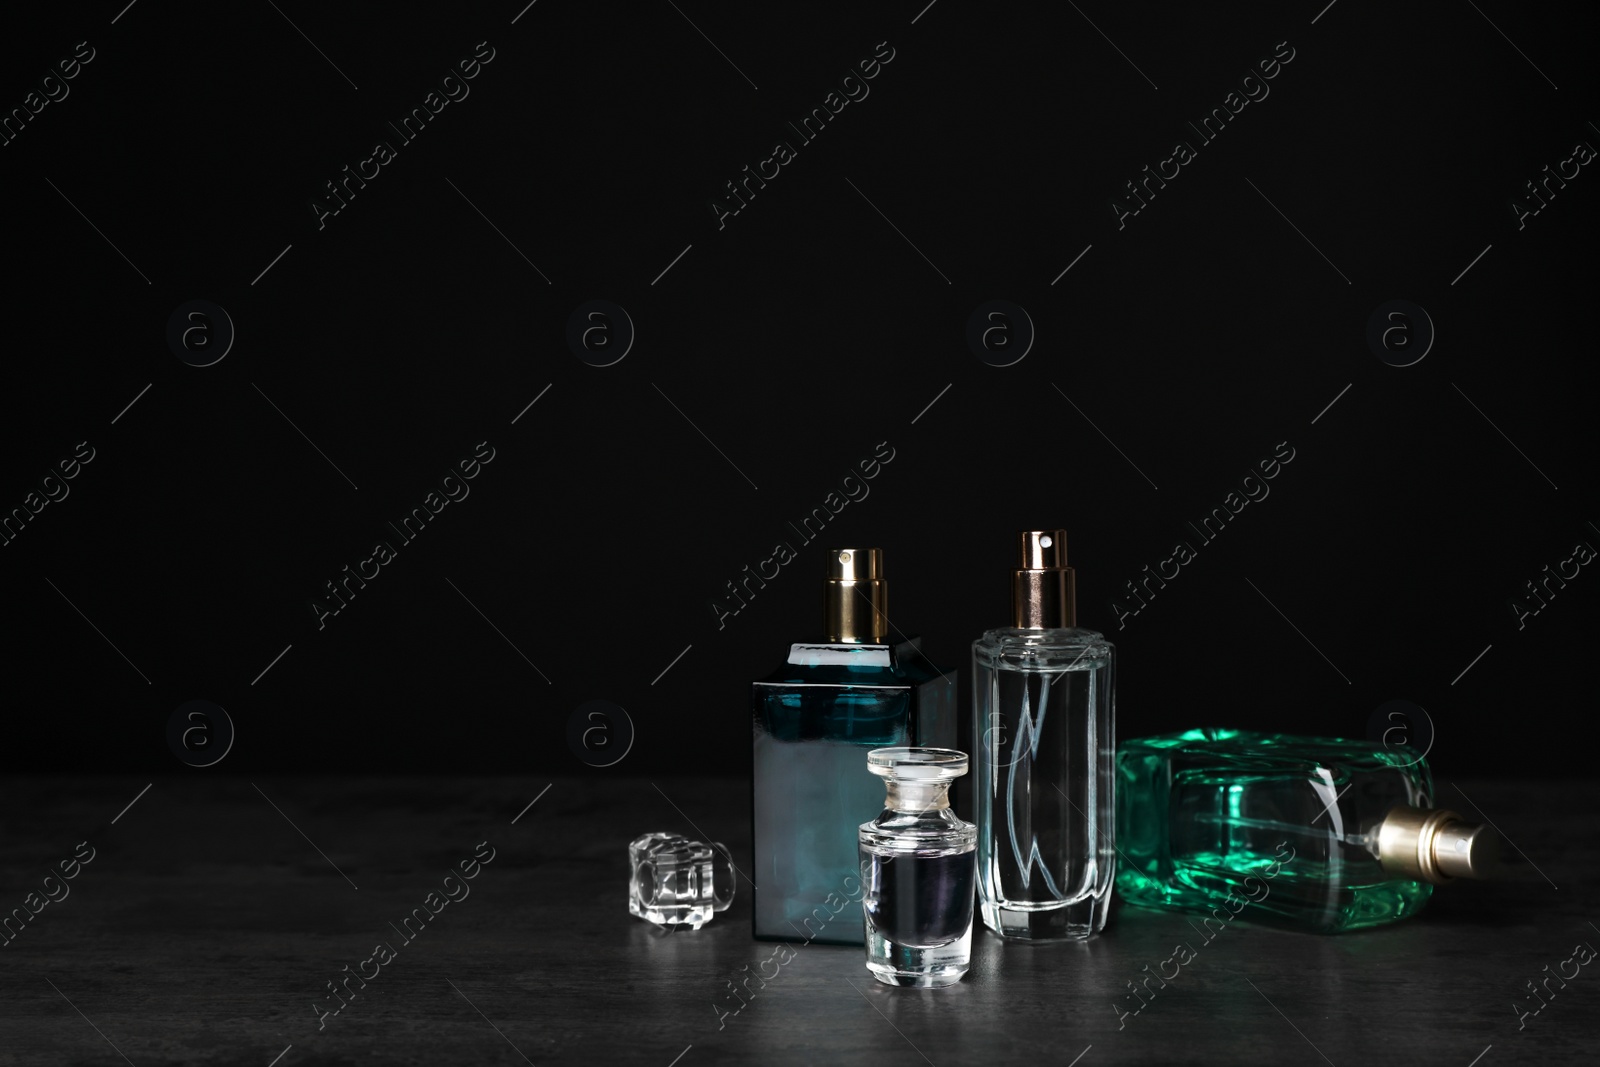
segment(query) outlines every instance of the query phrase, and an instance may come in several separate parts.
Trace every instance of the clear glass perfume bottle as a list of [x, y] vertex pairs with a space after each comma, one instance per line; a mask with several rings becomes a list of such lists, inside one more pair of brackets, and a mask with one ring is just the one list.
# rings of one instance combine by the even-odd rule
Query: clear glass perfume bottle
[[884, 780], [887, 795], [884, 809], [877, 818], [859, 826], [867, 968], [878, 981], [897, 986], [940, 986], [958, 982], [968, 969], [974, 909], [976, 828], [949, 810], [948, 791], [951, 782], [968, 771], [967, 754], [950, 749], [895, 747], [874, 750], [867, 755], [867, 769]]
[[1098, 933], [1106, 923], [1115, 868], [1113, 826], [1114, 696], [1114, 648], [1098, 631], [1076, 628], [1074, 575], [1066, 563], [1065, 531], [1024, 531], [1020, 536], [1020, 564], [1013, 572], [1013, 626], [987, 632], [973, 646], [974, 781], [979, 903], [983, 923], [1003, 937], [1027, 940], [1083, 939]]
[[1466, 824], [1456, 813], [1433, 809], [1431, 774], [1421, 755], [1407, 746], [1388, 748], [1376, 743], [1208, 728], [1124, 742], [1117, 756], [1119, 841], [1124, 861], [1116, 879], [1119, 892], [1129, 904], [1212, 913], [1218, 922], [1234, 915], [1327, 934], [1394, 922], [1420, 911], [1436, 886], [1460, 877], [1491, 877], [1498, 868], [1498, 838], [1491, 828]]
[[857, 851], [857, 828], [881, 809], [882, 791], [861, 765], [869, 750], [887, 746], [955, 746], [955, 676], [943, 676], [922, 656], [918, 638], [889, 643], [882, 552], [877, 549], [830, 549], [824, 592], [824, 641], [793, 643], [786, 664], [752, 687], [753, 749], [753, 934], [758, 939], [861, 945], [864, 933], [852, 906], [861, 898]]

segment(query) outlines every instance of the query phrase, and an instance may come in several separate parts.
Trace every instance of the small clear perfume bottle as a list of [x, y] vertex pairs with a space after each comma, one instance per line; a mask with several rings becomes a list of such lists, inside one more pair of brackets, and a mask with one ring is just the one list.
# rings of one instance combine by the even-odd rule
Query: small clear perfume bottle
[[1452, 812], [1431, 808], [1432, 776], [1421, 755], [1407, 746], [1389, 748], [1367, 742], [1208, 728], [1124, 742], [1117, 756], [1118, 836], [1124, 861], [1116, 879], [1119, 892], [1130, 905], [1212, 912], [1207, 927], [1235, 916], [1327, 934], [1393, 922], [1419, 912], [1436, 886], [1458, 878], [1491, 878], [1498, 869], [1498, 837], [1490, 827], [1471, 825]]
[[1114, 699], [1113, 646], [1098, 631], [1076, 628], [1074, 574], [1067, 564], [1065, 531], [1024, 531], [1019, 538], [1019, 567], [1013, 571], [1013, 626], [989, 631], [973, 644], [974, 815], [978, 830], [977, 862], [980, 912], [985, 925], [1006, 938], [1025, 940], [1085, 939], [1099, 933], [1107, 919], [1115, 867], [1113, 828]]
[[902, 747], [875, 749], [867, 755], [868, 770], [884, 779], [887, 794], [884, 811], [875, 819], [859, 826], [867, 968], [878, 981], [897, 986], [939, 986], [957, 983], [968, 969], [974, 912], [976, 828], [949, 809], [949, 784], [968, 771], [967, 754], [951, 749]]
[[752, 832], [754, 857], [752, 923], [756, 939], [860, 945], [864, 933], [852, 910], [863, 888], [858, 880], [857, 828], [880, 809], [882, 794], [872, 778], [862, 772], [862, 761], [873, 748], [901, 745], [955, 747], [956, 739], [955, 674], [943, 675], [921, 655], [918, 637], [888, 641], [887, 588], [880, 549], [830, 549], [823, 598], [823, 640], [793, 643], [786, 664], [752, 687], [753, 753]]

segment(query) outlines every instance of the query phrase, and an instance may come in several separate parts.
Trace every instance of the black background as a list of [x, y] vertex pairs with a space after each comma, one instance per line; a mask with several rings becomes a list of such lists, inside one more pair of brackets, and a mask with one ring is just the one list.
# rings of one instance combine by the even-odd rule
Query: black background
[[[1, 509], [19, 507], [44, 471], [86, 439], [96, 457], [0, 554], [8, 629], [5, 767], [69, 771], [181, 770], [165, 736], [169, 714], [191, 698], [226, 707], [239, 735], [221, 771], [745, 772], [748, 686], [818, 628], [824, 547], [873, 544], [886, 550], [891, 616], [966, 686], [970, 640], [1006, 620], [1015, 530], [1064, 525], [1078, 572], [1080, 620], [1117, 642], [1122, 737], [1209, 723], [1360, 737], [1387, 700], [1426, 708], [1441, 772], [1510, 777], [1587, 769], [1594, 732], [1594, 596], [1587, 568], [1520, 630], [1509, 600], [1596, 531], [1591, 328], [1595, 178], [1586, 167], [1519, 231], [1511, 198], [1596, 132], [1591, 15], [1501, 4], [1129, 6], [752, 5], [512, 3], [388, 8], [118, 3], [13, 12], [0, 48], [5, 110], [83, 39], [96, 56], [0, 155], [8, 264]], [[483, 440], [496, 459], [323, 630], [309, 603]], [[1120, 231], [1110, 202], [1283, 40], [1295, 56], [1212, 144]], [[709, 203], [884, 40], [895, 50], [869, 87], [721, 230]], [[1120, 630], [1111, 601], [1283, 441], [1296, 456], [1253, 503]], [[995, 297], [1026, 307], [1039, 336], [1021, 363], [989, 367], [966, 347], [967, 315]], [[598, 369], [567, 349], [567, 316], [591, 298], [625, 306], [639, 334], [625, 360]], [[1393, 298], [1423, 305], [1438, 337], [1420, 364], [1392, 368], [1366, 345], [1368, 315]], [[192, 298], [222, 305], [238, 330], [225, 360], [195, 369], [166, 345], [167, 317]], [[574, 709], [597, 698], [623, 706], [638, 734], [625, 759], [590, 771], [565, 739]], [[883, 441], [895, 458], [810, 546], [784, 532]], [[482, 40], [495, 58], [411, 145], [387, 130]], [[320, 230], [309, 202], [383, 138], [398, 156]], [[783, 537], [799, 556], [721, 627], [711, 601]]]

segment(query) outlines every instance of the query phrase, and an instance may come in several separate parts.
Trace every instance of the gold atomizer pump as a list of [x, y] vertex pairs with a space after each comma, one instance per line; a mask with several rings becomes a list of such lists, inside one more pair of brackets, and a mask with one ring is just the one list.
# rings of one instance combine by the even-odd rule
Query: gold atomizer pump
[[824, 635], [826, 640], [838, 642], [882, 643], [888, 635], [887, 602], [887, 583], [883, 576], [883, 560], [881, 548], [841, 548], [829, 550], [824, 588]]
[[1066, 534], [1065, 530], [1033, 530], [1019, 533], [1019, 566], [1013, 570], [1012, 597], [1013, 627], [1027, 629], [1047, 629], [1076, 627], [1074, 570], [1067, 565]]
[[1377, 848], [1380, 864], [1385, 871], [1395, 875], [1436, 884], [1444, 884], [1457, 878], [1481, 879], [1495, 877], [1500, 871], [1500, 837], [1491, 827], [1466, 823], [1456, 812], [1438, 809], [1420, 809], [1401, 805], [1387, 813], [1377, 832]]

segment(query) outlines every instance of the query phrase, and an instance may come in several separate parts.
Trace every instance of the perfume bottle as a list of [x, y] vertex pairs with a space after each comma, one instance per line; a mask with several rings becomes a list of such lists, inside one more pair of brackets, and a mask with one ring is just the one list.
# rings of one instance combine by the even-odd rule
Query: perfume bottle
[[943, 675], [922, 656], [918, 638], [888, 641], [887, 590], [880, 549], [830, 549], [824, 586], [824, 640], [792, 644], [786, 665], [752, 687], [753, 751], [753, 934], [759, 939], [860, 945], [864, 931], [853, 906], [861, 899], [856, 829], [881, 809], [882, 791], [861, 766], [869, 750], [889, 746], [955, 747], [955, 678]]
[[1435, 886], [1459, 878], [1491, 878], [1498, 868], [1498, 838], [1492, 828], [1468, 824], [1453, 812], [1433, 809], [1431, 774], [1421, 755], [1408, 746], [1388, 747], [1366, 742], [1207, 728], [1125, 742], [1117, 756], [1119, 839], [1124, 860], [1117, 877], [1118, 892], [1131, 905], [1213, 912], [1207, 928], [1236, 916], [1326, 933], [1376, 926], [1411, 916], [1424, 906]]
[[984, 924], [1003, 937], [1024, 940], [1085, 939], [1099, 932], [1106, 922], [1115, 867], [1113, 830], [1114, 648], [1098, 631], [1076, 628], [1074, 574], [1067, 565], [1065, 531], [1026, 531], [1019, 535], [1019, 565], [1013, 572], [1013, 626], [989, 631], [973, 644], [974, 779], [979, 905]]
[[867, 757], [868, 770], [884, 779], [887, 796], [882, 814], [859, 827], [867, 968], [878, 981], [897, 986], [941, 986], [958, 982], [968, 969], [974, 909], [976, 827], [949, 811], [949, 784], [968, 771], [967, 754], [949, 749], [895, 747], [872, 750]]

